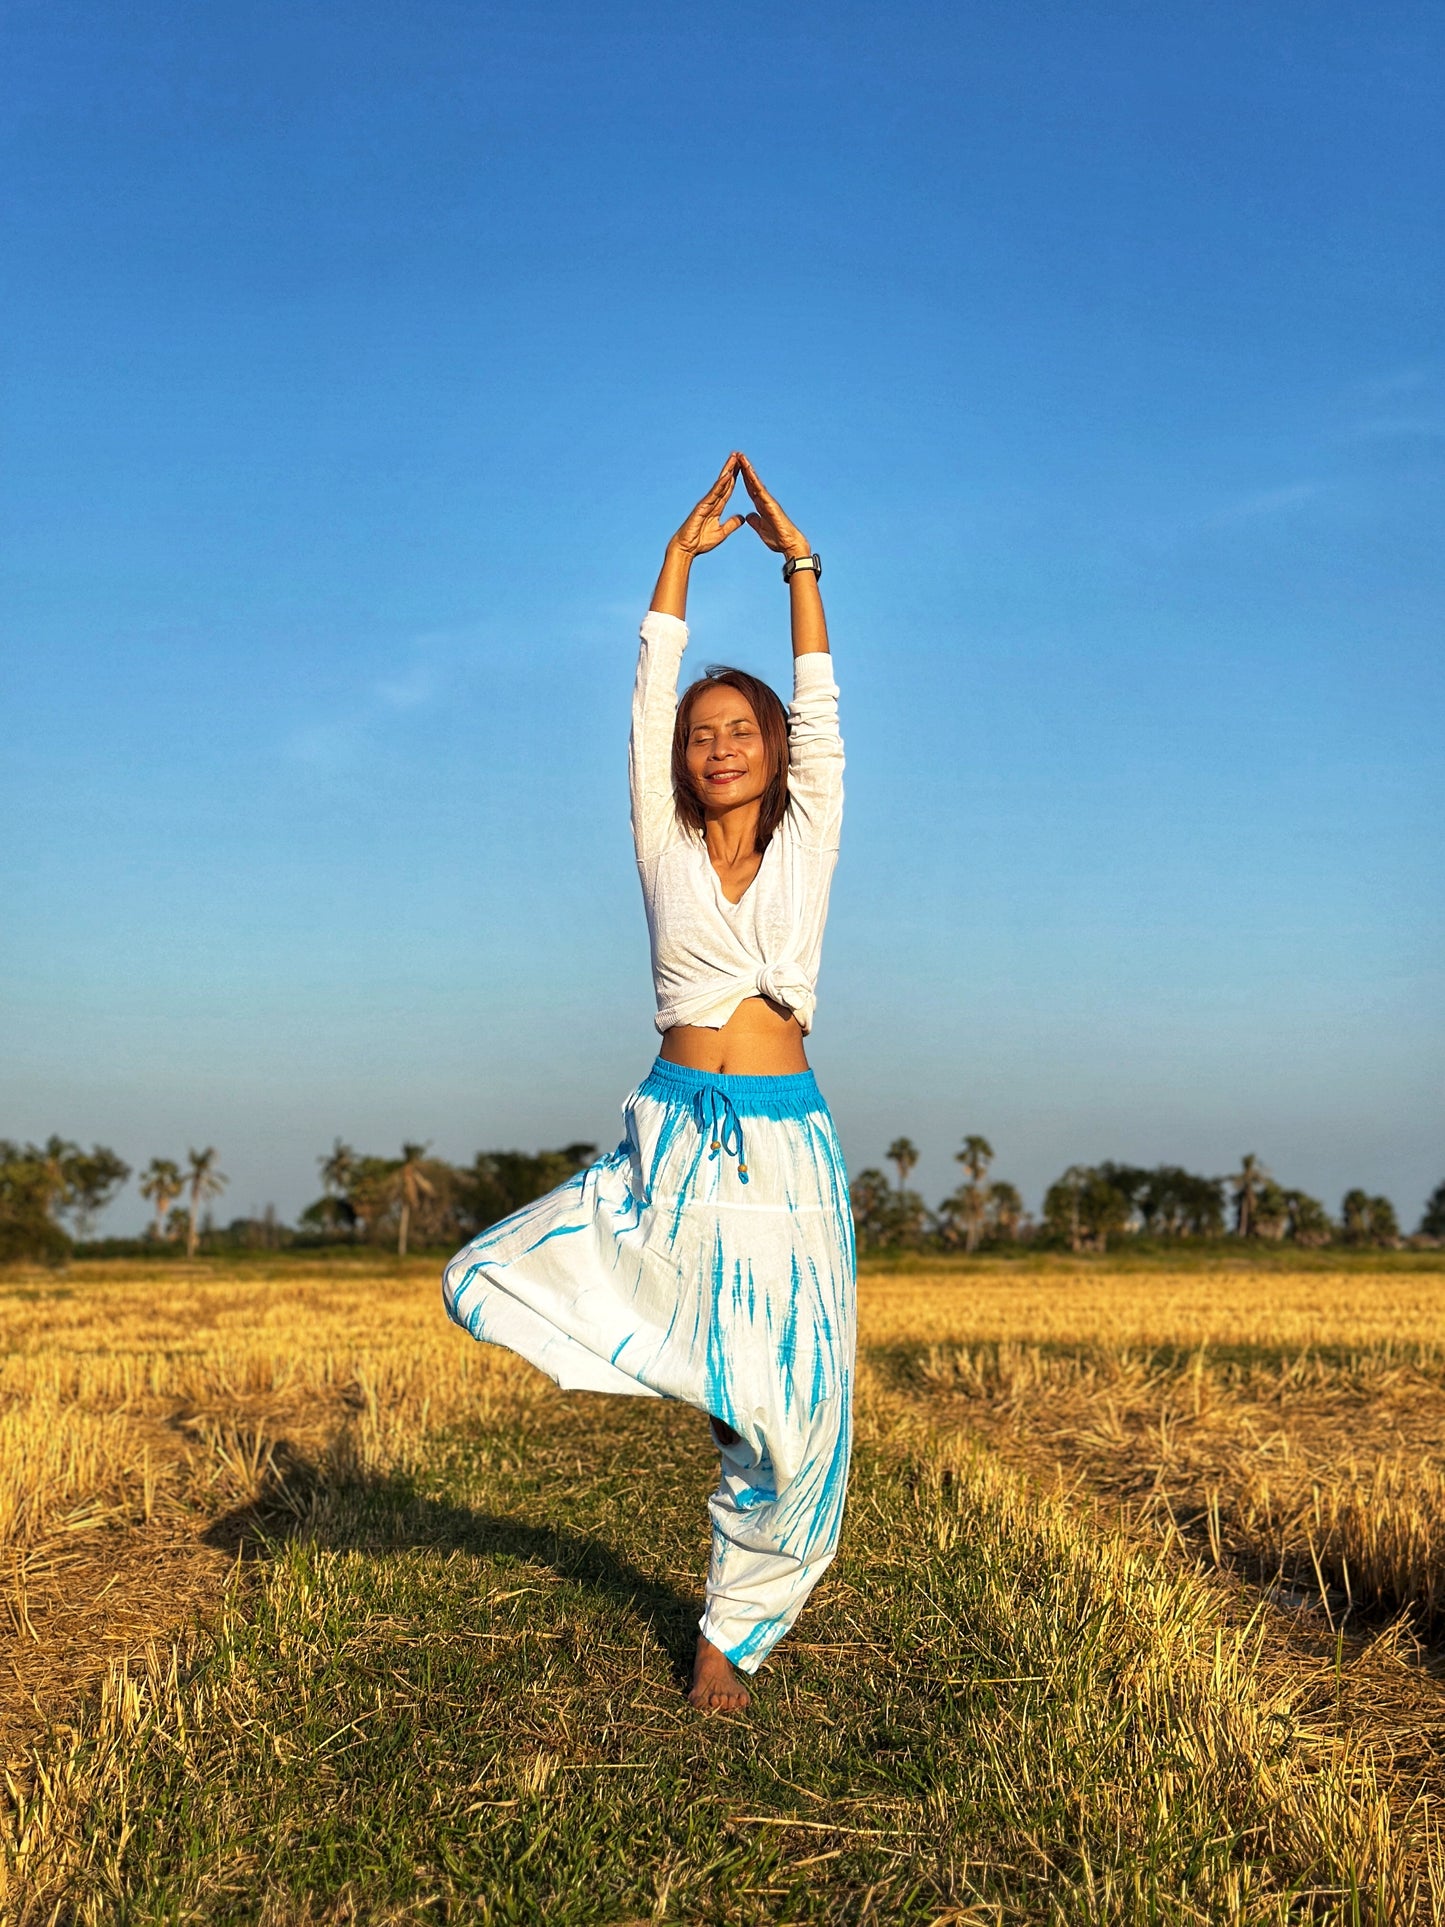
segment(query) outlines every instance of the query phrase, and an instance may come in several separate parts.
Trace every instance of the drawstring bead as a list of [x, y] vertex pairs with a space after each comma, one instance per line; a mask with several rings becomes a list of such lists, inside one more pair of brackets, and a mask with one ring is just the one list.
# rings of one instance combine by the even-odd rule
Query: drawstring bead
[[720, 1153], [733, 1155], [738, 1161], [740, 1178], [743, 1183], [748, 1182], [746, 1166], [743, 1162], [743, 1136], [741, 1123], [732, 1100], [726, 1092], [715, 1086], [706, 1086], [695, 1093], [693, 1104], [694, 1115], [700, 1132], [708, 1139], [708, 1159], [716, 1159]]

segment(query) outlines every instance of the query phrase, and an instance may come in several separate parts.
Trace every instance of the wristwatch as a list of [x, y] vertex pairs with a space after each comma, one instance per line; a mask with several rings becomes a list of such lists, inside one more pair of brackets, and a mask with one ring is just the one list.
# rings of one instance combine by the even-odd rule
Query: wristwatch
[[790, 582], [794, 573], [800, 570], [811, 570], [816, 581], [821, 579], [821, 558], [816, 552], [809, 556], [788, 559], [783, 566], [782, 573], [784, 582]]

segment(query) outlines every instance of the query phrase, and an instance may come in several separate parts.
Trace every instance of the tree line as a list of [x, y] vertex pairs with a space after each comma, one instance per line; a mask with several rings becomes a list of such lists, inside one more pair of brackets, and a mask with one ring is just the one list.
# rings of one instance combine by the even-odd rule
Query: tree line
[[[596, 1145], [580, 1142], [531, 1154], [515, 1150], [478, 1152], [468, 1167], [430, 1156], [427, 1145], [407, 1142], [395, 1158], [358, 1152], [340, 1139], [318, 1161], [322, 1194], [302, 1212], [296, 1228], [281, 1224], [270, 1206], [261, 1219], [242, 1217], [217, 1226], [208, 1208], [229, 1184], [214, 1147], [188, 1150], [185, 1159], [154, 1156], [137, 1177], [138, 1188], [151, 1207], [152, 1217], [140, 1240], [107, 1240], [106, 1245], [197, 1251], [347, 1242], [392, 1245], [402, 1256], [415, 1245], [459, 1244], [555, 1187], [596, 1158]], [[90, 1152], [54, 1135], [43, 1146], [0, 1140], [0, 1264], [19, 1260], [58, 1263], [91, 1240], [97, 1218], [131, 1176], [132, 1167], [108, 1147], [97, 1145]]]
[[[1255, 1154], [1245, 1155], [1233, 1175], [1208, 1178], [1172, 1164], [1146, 1168], [1112, 1161], [1069, 1167], [1046, 1190], [1038, 1219], [1029, 1216], [1013, 1183], [988, 1178], [996, 1154], [986, 1137], [970, 1133], [955, 1156], [964, 1179], [932, 1210], [907, 1182], [920, 1157], [915, 1144], [904, 1136], [893, 1141], [884, 1157], [897, 1173], [896, 1184], [879, 1168], [864, 1169], [852, 1183], [852, 1209], [860, 1251], [871, 1253], [932, 1249], [971, 1252], [1025, 1243], [1077, 1253], [1101, 1252], [1129, 1237], [1170, 1240], [1236, 1237], [1315, 1247], [1336, 1243], [1393, 1247], [1403, 1242], [1396, 1212], [1390, 1200], [1355, 1187], [1345, 1193], [1336, 1219], [1310, 1194], [1280, 1185]], [[1429, 1198], [1417, 1235], [1427, 1239], [1445, 1239], [1445, 1184], [1443, 1180]]]
[[[860, 1252], [975, 1251], [1028, 1244], [1078, 1253], [1104, 1251], [1128, 1238], [1175, 1240], [1236, 1237], [1314, 1247], [1336, 1244], [1389, 1247], [1402, 1241], [1391, 1200], [1354, 1187], [1344, 1194], [1337, 1218], [1307, 1192], [1281, 1186], [1253, 1153], [1230, 1176], [1205, 1177], [1171, 1164], [1145, 1168], [1112, 1161], [1070, 1167], [1048, 1187], [1037, 1219], [1028, 1213], [1016, 1185], [990, 1176], [996, 1154], [986, 1137], [970, 1133], [956, 1154], [962, 1180], [932, 1209], [908, 1182], [921, 1154], [907, 1136], [895, 1139], [884, 1156], [897, 1178], [871, 1167], [859, 1172], [850, 1191]], [[295, 1229], [281, 1224], [270, 1206], [262, 1219], [238, 1218], [218, 1228], [209, 1208], [228, 1185], [215, 1148], [189, 1149], [185, 1158], [153, 1157], [137, 1179], [153, 1213], [142, 1241], [109, 1241], [185, 1251], [340, 1242], [391, 1246], [402, 1255], [418, 1245], [455, 1247], [566, 1180], [597, 1156], [593, 1143], [575, 1142], [551, 1151], [479, 1151], [468, 1166], [435, 1158], [426, 1144], [407, 1142], [394, 1157], [363, 1153], [339, 1139], [317, 1160], [322, 1194], [302, 1212]], [[82, 1147], [53, 1134], [43, 1145], [0, 1140], [0, 1263], [23, 1260], [57, 1263], [93, 1237], [96, 1220], [133, 1172], [109, 1146]], [[1417, 1236], [1445, 1240], [1444, 1180], [1427, 1202]]]
[[[0, 1140], [0, 1263], [13, 1259], [63, 1260], [74, 1242], [89, 1241], [97, 1218], [132, 1174], [130, 1165], [109, 1147], [94, 1144], [88, 1153], [78, 1145], [53, 1133], [43, 1145]], [[198, 1250], [201, 1205], [220, 1195], [228, 1180], [217, 1168], [215, 1147], [189, 1151], [184, 1167], [175, 1160], [154, 1157], [139, 1181], [140, 1193], [152, 1201], [155, 1212], [154, 1236], [161, 1240], [182, 1239], [190, 1256]]]
[[323, 1194], [300, 1214], [300, 1228], [314, 1234], [391, 1244], [404, 1256], [411, 1244], [458, 1244], [548, 1192], [593, 1161], [598, 1147], [585, 1141], [531, 1154], [515, 1151], [479, 1151], [469, 1166], [460, 1166], [429, 1156], [426, 1144], [404, 1143], [399, 1159], [360, 1153], [338, 1138], [329, 1153], [318, 1159]]

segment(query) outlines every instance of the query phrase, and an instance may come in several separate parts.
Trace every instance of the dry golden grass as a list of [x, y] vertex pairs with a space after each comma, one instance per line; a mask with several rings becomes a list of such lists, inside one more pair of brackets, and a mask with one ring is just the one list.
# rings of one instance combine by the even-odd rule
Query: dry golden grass
[[1058, 1347], [1252, 1348], [1281, 1353], [1389, 1348], [1403, 1356], [1437, 1358], [1445, 1348], [1445, 1266], [1432, 1262], [1417, 1269], [1315, 1269], [1296, 1271], [1228, 1263], [1206, 1267], [1111, 1269], [1098, 1263], [1074, 1264], [1063, 1259], [1042, 1267], [987, 1261], [942, 1272], [866, 1272], [860, 1286], [860, 1339], [868, 1347], [946, 1343], [1010, 1342]]
[[948, 1399], [948, 1411], [1018, 1457], [1077, 1473], [1168, 1533], [1181, 1529], [1220, 1563], [1245, 1564], [1256, 1577], [1274, 1575], [1321, 1592], [1331, 1620], [1358, 1608], [1410, 1610], [1421, 1633], [1431, 1634], [1445, 1616], [1445, 1323], [1445, 1275], [1199, 1272], [1076, 1277], [1052, 1290], [1052, 1280], [987, 1278], [962, 1295], [956, 1277], [889, 1284], [870, 1309], [870, 1327], [882, 1342], [907, 1350], [923, 1326], [936, 1338], [911, 1352], [921, 1384]]
[[14, 1634], [10, 1666], [0, 1673], [0, 1753], [18, 1747], [116, 1655], [216, 1604], [257, 1498], [284, 1490], [277, 1462], [339, 1449], [355, 1464], [393, 1464], [459, 1413], [485, 1412], [496, 1387], [515, 1380], [519, 1397], [535, 1375], [518, 1362], [475, 1346], [442, 1315], [435, 1266], [361, 1259], [274, 1270], [123, 1263], [76, 1265], [66, 1273], [0, 1276], [0, 1619]]
[[[981, 1264], [936, 1274], [866, 1274], [860, 1283], [860, 1341], [870, 1358], [859, 1436], [875, 1453], [909, 1461], [926, 1544], [948, 1566], [981, 1548], [1021, 1579], [978, 1591], [1006, 1642], [1028, 1618], [1029, 1668], [1057, 1637], [1025, 1580], [1036, 1558], [1059, 1595], [1092, 1612], [1119, 1705], [1139, 1711], [1137, 1747], [1158, 1723], [1160, 1751], [1115, 1779], [1119, 1835], [1144, 1824], [1135, 1779], [1166, 1804], [1177, 1781], [1252, 1786], [1289, 1864], [1349, 1864], [1375, 1885], [1359, 1919], [1445, 1919], [1430, 1816], [1419, 1808], [1420, 1756], [1439, 1742], [1437, 1687], [1390, 1635], [1323, 1659], [1255, 1620], [1245, 1629], [1191, 1572], [1194, 1551], [1344, 1576], [1357, 1598], [1437, 1604], [1445, 1499], [1436, 1463], [1445, 1408], [1445, 1276], [1438, 1271], [1110, 1270]], [[30, 1714], [11, 1720], [11, 1747], [65, 1708], [113, 1649], [100, 1639], [108, 1605], [130, 1598], [127, 1644], [155, 1646], [143, 1684], [110, 1674], [79, 1752], [34, 1754], [14, 1866], [43, 1859], [101, 1785], [80, 1762], [104, 1755], [121, 1786], [143, 1699], [147, 1732], [195, 1712], [177, 1680], [167, 1636], [188, 1610], [218, 1605], [229, 1560], [259, 1502], [315, 1519], [359, 1470], [386, 1476], [422, 1464], [448, 1427], [556, 1425], [551, 1391], [525, 1366], [454, 1331], [442, 1313], [433, 1264], [365, 1258], [242, 1267], [106, 1264], [0, 1282], [0, 1545], [10, 1558], [0, 1594], [17, 1629], [18, 1676]], [[1051, 1744], [1098, 1747], [1073, 1629], [1057, 1628], [1059, 1681], [1045, 1696]], [[95, 1599], [68, 1648], [58, 1636], [62, 1601]], [[1059, 1463], [1089, 1483], [1070, 1495], [1035, 1477]], [[1091, 1488], [1131, 1514], [1122, 1534], [1086, 1500]], [[998, 1786], [1022, 1769], [999, 1737]], [[1139, 1552], [1138, 1529], [1158, 1530], [1156, 1551]]]
[[1388, 1347], [1352, 1354], [1342, 1363], [1310, 1353], [1265, 1360], [1214, 1360], [1205, 1348], [1191, 1354], [1102, 1346], [1058, 1352], [1034, 1345], [929, 1346], [918, 1359], [918, 1376], [953, 1412], [1017, 1456], [1085, 1474], [1093, 1489], [1113, 1494], [1136, 1516], [1205, 1544], [1215, 1563], [1245, 1564], [1254, 1577], [1333, 1583], [1324, 1596], [1327, 1612], [1338, 1608], [1411, 1609], [1420, 1632], [1433, 1633], [1445, 1608], [1445, 1484], [1437, 1461], [1445, 1431], [1445, 1367], [1402, 1363]]
[[[949, 1273], [863, 1276], [859, 1342], [872, 1353], [932, 1351], [928, 1381], [971, 1399], [974, 1414], [1078, 1458], [1101, 1443], [1121, 1490], [1147, 1489], [1200, 1510], [1226, 1508], [1249, 1545], [1273, 1552], [1302, 1538], [1372, 1596], [1439, 1602], [1441, 1477], [1428, 1458], [1441, 1445], [1445, 1274], [1215, 1270], [1115, 1273], [1065, 1264], [1041, 1270], [983, 1264]], [[171, 1503], [211, 1515], [255, 1497], [282, 1439], [314, 1445], [344, 1422], [352, 1451], [393, 1459], [404, 1443], [476, 1409], [511, 1364], [458, 1334], [441, 1314], [434, 1264], [349, 1256], [282, 1266], [95, 1264], [0, 1283], [0, 1549], [23, 1550], [84, 1527], [142, 1525]]]
[[[1390, 1631], [1355, 1650], [1348, 1665], [1339, 1646], [1327, 1653], [1288, 1639], [1282, 1626], [1256, 1610], [1231, 1613], [1203, 1578], [1142, 1551], [1135, 1537], [1041, 1489], [964, 1432], [943, 1429], [909, 1399], [864, 1373], [861, 1430], [884, 1439], [891, 1454], [908, 1456], [940, 1557], [977, 1557], [979, 1516], [1029, 1549], [1021, 1563], [1038, 1577], [1009, 1607], [1022, 1620], [1037, 1617], [1043, 1650], [1059, 1639], [1058, 1614], [1089, 1627], [1096, 1667], [1084, 1690], [1108, 1705], [1139, 1704], [1149, 1739], [1135, 1752], [1136, 1784], [1116, 1786], [1118, 1829], [1136, 1825], [1138, 1793], [1167, 1805], [1181, 1791], [1183, 1762], [1249, 1760], [1262, 1803], [1297, 1852], [1347, 1856], [1374, 1891], [1359, 1897], [1357, 1914], [1324, 1906], [1321, 1918], [1436, 1923], [1445, 1918], [1445, 1875], [1432, 1815], [1438, 1789], [1432, 1747], [1422, 1747], [1413, 1668]], [[1056, 1763], [1032, 1764], [1026, 1744], [1013, 1750], [1000, 1771], [1047, 1777]], [[1200, 1918], [1248, 1919], [1244, 1898], [1222, 1892]], [[1100, 1920], [1126, 1917], [1127, 1911], [1107, 1889], [1094, 1896]], [[1122, 1627], [1098, 1627], [1097, 1620], [1117, 1612], [1138, 1638], [1127, 1661]], [[1061, 1599], [1044, 1575], [1069, 1572], [1078, 1590]], [[1059, 1701], [1068, 1702], [1062, 1680], [1041, 1685]], [[1412, 1725], [1409, 1734], [1397, 1730], [1402, 1711]], [[1439, 1721], [1429, 1725], [1429, 1740], [1439, 1741]]]
[[76, 1265], [59, 1281], [29, 1276], [19, 1288], [0, 1285], [0, 1546], [29, 1545], [80, 1518], [146, 1518], [163, 1492], [211, 1487], [238, 1503], [263, 1481], [268, 1447], [286, 1428], [315, 1432], [344, 1412], [357, 1415], [361, 1451], [377, 1449], [381, 1436], [442, 1425], [456, 1409], [471, 1409], [496, 1363], [445, 1321], [438, 1292], [424, 1289], [435, 1267], [336, 1262], [272, 1272], [132, 1264]]

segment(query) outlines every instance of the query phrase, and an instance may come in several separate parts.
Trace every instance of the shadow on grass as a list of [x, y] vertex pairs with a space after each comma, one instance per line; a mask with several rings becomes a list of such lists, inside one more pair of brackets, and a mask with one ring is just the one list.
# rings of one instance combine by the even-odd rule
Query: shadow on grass
[[625, 1610], [641, 1619], [669, 1659], [679, 1686], [689, 1684], [700, 1599], [682, 1594], [616, 1554], [604, 1542], [564, 1526], [533, 1526], [516, 1518], [442, 1501], [424, 1494], [408, 1476], [352, 1472], [341, 1482], [324, 1474], [322, 1467], [281, 1440], [273, 1449], [256, 1499], [217, 1518], [203, 1536], [203, 1543], [243, 1562], [273, 1559], [298, 1540], [325, 1550], [383, 1557], [402, 1550], [428, 1549], [543, 1567], [607, 1605]]

